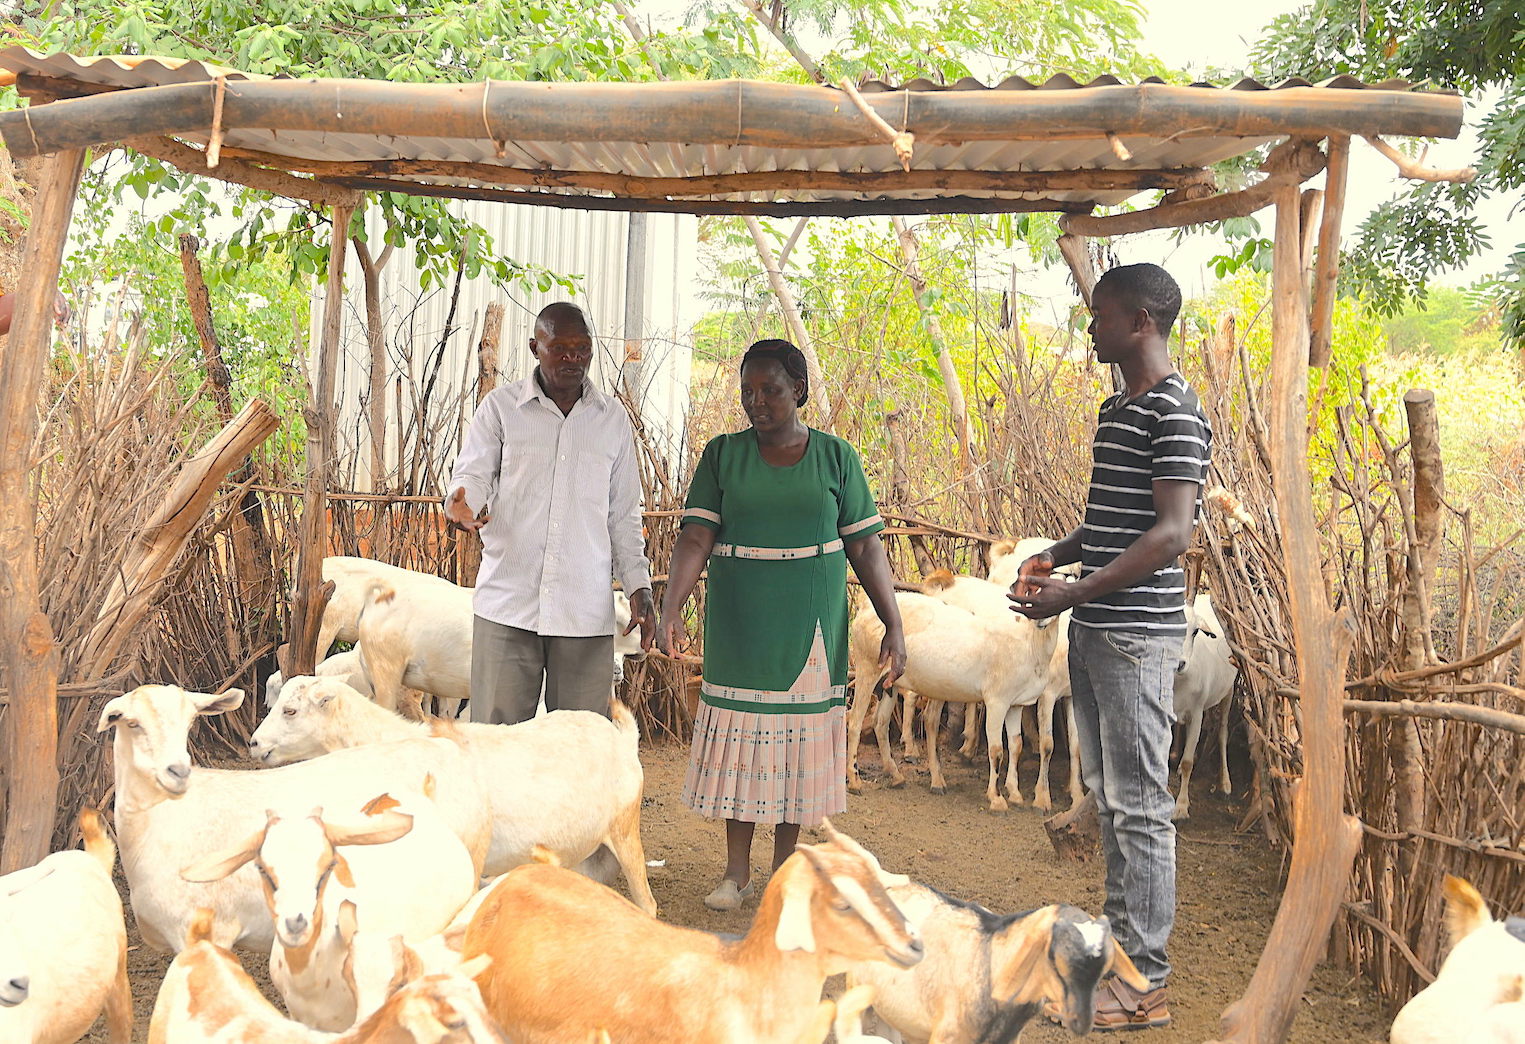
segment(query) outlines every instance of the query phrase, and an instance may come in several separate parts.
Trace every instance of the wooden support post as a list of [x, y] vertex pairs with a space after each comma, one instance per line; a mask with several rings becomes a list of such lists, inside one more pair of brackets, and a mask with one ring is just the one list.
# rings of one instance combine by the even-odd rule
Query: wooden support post
[[1058, 237], [1057, 244], [1061, 254], [1070, 270], [1078, 291], [1088, 310], [1091, 306], [1092, 292], [1098, 277], [1087, 247], [1087, 237], [1070, 232], [1065, 232]]
[[1348, 174], [1350, 138], [1345, 135], [1333, 135], [1328, 139], [1324, 205], [1319, 234], [1317, 264], [1314, 281], [1310, 347], [1310, 366], [1327, 367], [1332, 354], [1332, 320], [1337, 284], [1340, 250], [1340, 232]]
[[1362, 835], [1359, 821], [1343, 812], [1344, 776], [1343, 694], [1346, 665], [1354, 638], [1349, 616], [1330, 610], [1320, 564], [1320, 545], [1307, 458], [1308, 315], [1301, 274], [1298, 185], [1289, 183], [1277, 188], [1273, 279], [1272, 346], [1272, 475], [1277, 507], [1284, 529], [1282, 542], [1296, 648], [1305, 772], [1294, 799], [1294, 840], [1289, 875], [1277, 915], [1253, 977], [1244, 995], [1222, 1013], [1223, 1040], [1248, 1044], [1271, 1044], [1285, 1039], [1314, 965], [1318, 962], [1349, 881], [1350, 869]]
[[830, 401], [817, 353], [807, 331], [791, 290], [785, 281], [764, 231], [756, 217], [748, 216], [744, 219], [792, 337], [805, 356], [811, 385], [810, 394], [811, 402], [816, 408], [816, 415], [823, 427], [829, 426], [831, 414]]
[[59, 661], [51, 623], [41, 609], [36, 562], [36, 504], [29, 480], [37, 427], [38, 396], [52, 343], [53, 307], [64, 246], [82, 168], [83, 152], [71, 150], [50, 157], [35, 180], [39, 190], [33, 204], [9, 341], [0, 352], [0, 651], [4, 682], [10, 693], [0, 745], [5, 764], [5, 833], [0, 855], [0, 874], [34, 864], [48, 853], [56, 811], [58, 782], [57, 747], [57, 681]]
[[[230, 372], [224, 360], [216, 333], [209, 292], [198, 257], [200, 243], [196, 236], [185, 232], [178, 239], [188, 305], [202, 350], [203, 363], [216, 405], [219, 419], [224, 428], [232, 424], [234, 416]], [[233, 543], [235, 567], [242, 601], [256, 605], [265, 605], [268, 599], [255, 592], [269, 581], [268, 555], [256, 555], [256, 534], [260, 527], [260, 506], [257, 494], [250, 489], [243, 494], [239, 508], [231, 519], [230, 531]], [[253, 469], [246, 460], [231, 473], [232, 480], [241, 484], [249, 481]]]
[[389, 370], [381, 311], [380, 275], [395, 250], [391, 244], [386, 245], [379, 256], [373, 258], [366, 242], [357, 236], [351, 240], [362, 272], [369, 354], [368, 389], [366, 406], [370, 455], [369, 485], [372, 492], [381, 492], [385, 486], [388, 473], [386, 458], [386, 379]]
[[920, 270], [918, 239], [902, 218], [892, 216], [891, 223], [897, 234], [905, 273], [911, 285], [916, 303], [924, 321], [943, 383], [953, 429], [960, 453], [960, 473], [973, 479], [975, 489], [968, 491], [965, 499], [976, 529], [985, 529], [982, 476], [975, 468], [971, 426], [961, 380], [942, 329], [937, 311], [929, 302], [927, 284]]
[[332, 231], [323, 323], [318, 347], [316, 372], [308, 405], [304, 412], [307, 430], [307, 462], [303, 512], [299, 532], [298, 576], [294, 587], [293, 612], [287, 640], [297, 642], [290, 652], [287, 677], [313, 673], [317, 657], [324, 655], [306, 636], [315, 636], [326, 600], [322, 578], [322, 562], [328, 551], [326, 495], [334, 449], [336, 404], [335, 399], [337, 351], [342, 315], [346, 234], [353, 211], [348, 205], [332, 207]]

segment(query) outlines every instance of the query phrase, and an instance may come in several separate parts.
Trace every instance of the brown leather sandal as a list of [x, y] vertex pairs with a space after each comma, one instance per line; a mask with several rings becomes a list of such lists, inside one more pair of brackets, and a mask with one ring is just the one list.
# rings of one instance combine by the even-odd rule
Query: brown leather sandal
[[1141, 993], [1115, 976], [1100, 984], [1096, 992], [1093, 1032], [1162, 1028], [1170, 1025], [1171, 1017], [1168, 1007], [1167, 989], [1164, 985]]

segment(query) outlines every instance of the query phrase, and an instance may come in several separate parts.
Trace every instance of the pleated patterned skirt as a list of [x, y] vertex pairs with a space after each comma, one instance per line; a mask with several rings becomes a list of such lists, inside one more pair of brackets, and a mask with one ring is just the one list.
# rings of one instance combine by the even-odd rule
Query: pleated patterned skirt
[[783, 693], [704, 684], [682, 799], [702, 816], [768, 824], [792, 823], [810, 827], [846, 809], [846, 726], [845, 685], [832, 685], [819, 630], [806, 665], [795, 684]]

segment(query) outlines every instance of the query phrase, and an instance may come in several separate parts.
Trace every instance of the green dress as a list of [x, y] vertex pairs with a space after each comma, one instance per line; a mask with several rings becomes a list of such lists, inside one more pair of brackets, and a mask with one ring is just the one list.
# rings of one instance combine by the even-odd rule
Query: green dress
[[704, 449], [691, 484], [683, 520], [716, 529], [716, 545], [708, 564], [702, 696], [682, 799], [702, 815], [753, 822], [813, 825], [846, 807], [846, 686], [849, 655], [845, 541], [860, 540], [884, 528], [855, 450], [844, 440], [812, 428], [801, 461], [787, 468], [770, 465], [762, 458], [754, 430], [715, 437]]

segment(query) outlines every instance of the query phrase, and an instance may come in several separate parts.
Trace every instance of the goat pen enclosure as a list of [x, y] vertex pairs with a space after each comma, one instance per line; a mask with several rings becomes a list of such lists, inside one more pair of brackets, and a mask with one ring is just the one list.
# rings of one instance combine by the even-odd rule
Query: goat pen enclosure
[[[1242, 478], [1260, 519], [1250, 533], [1209, 536], [1209, 581], [1220, 584], [1251, 690], [1251, 717], [1262, 754], [1261, 808], [1291, 846], [1289, 882], [1250, 987], [1222, 1016], [1225, 1040], [1281, 1040], [1337, 914], [1376, 916], [1343, 900], [1368, 831], [1381, 830], [1393, 863], [1418, 858], [1415, 839], [1473, 853], [1502, 847], [1427, 827], [1425, 743], [1439, 754], [1454, 723], [1487, 719], [1507, 730], [1520, 717], [1496, 708], [1461, 705], [1460, 697], [1515, 698], [1514, 667], [1481, 656], [1445, 663], [1427, 630], [1434, 610], [1432, 502], [1417, 483], [1402, 537], [1388, 540], [1379, 520], [1358, 541], [1386, 564], [1384, 608], [1402, 602], [1403, 663], [1394, 672], [1391, 616], [1375, 626], [1347, 587], [1346, 547], [1329, 543], [1361, 512], [1316, 486], [1308, 455], [1309, 381], [1329, 364], [1346, 163], [1351, 135], [1456, 136], [1461, 123], [1461, 99], [1397, 84], [1238, 84], [1234, 89], [1053, 79], [1044, 91], [1014, 79], [993, 90], [802, 86], [742, 81], [657, 84], [393, 84], [368, 81], [266, 80], [191, 63], [39, 56], [14, 48], [0, 57], [32, 105], [0, 116], [5, 144], [19, 156], [45, 155], [12, 336], [0, 361], [0, 585], [0, 638], [7, 648], [5, 866], [34, 861], [45, 848], [57, 805], [59, 728], [80, 729], [80, 712], [59, 716], [60, 644], [43, 602], [30, 449], [35, 443], [37, 391], [49, 360], [49, 307], [85, 150], [116, 140], [187, 171], [305, 200], [345, 229], [365, 191], [394, 191], [569, 207], [750, 215], [1058, 212], [1064, 253], [1084, 297], [1096, 278], [1083, 239], [1211, 221], [1275, 206], [1269, 363], [1243, 381], [1265, 387], [1264, 402], [1246, 405]], [[256, 401], [180, 469], [172, 519], [148, 514], [119, 598], [132, 612], [106, 618], [94, 659], [141, 669], [150, 596], [165, 593], [171, 551], [196, 554], [224, 538], [192, 527], [217, 499], [208, 477], [233, 472], [276, 423]], [[319, 560], [330, 548], [327, 469], [333, 447], [333, 359], [345, 252], [330, 251], [328, 310], [318, 348], [290, 634], [307, 634], [322, 611]], [[1349, 784], [1346, 712], [1395, 716], [1403, 728], [1383, 737], [1392, 767], [1363, 759], [1375, 778], [1398, 778], [1379, 810], [1361, 807]], [[1351, 651], [1374, 666], [1354, 687], [1379, 696], [1453, 675], [1452, 701], [1345, 700]], [[1256, 185], [1220, 192], [1211, 164], [1272, 145]], [[955, 434], [974, 489], [961, 491], [972, 514], [984, 509], [961, 397], [948, 394]], [[906, 537], [982, 541], [994, 534], [901, 517]], [[1166, 191], [1156, 205], [1126, 214], [1091, 215], [1151, 188]], [[1460, 643], [1485, 643], [1479, 608], [1469, 599]], [[1378, 865], [1372, 887], [1401, 890], [1412, 882]], [[1406, 818], [1392, 830], [1375, 825], [1389, 804]], [[237, 538], [242, 510], [220, 514]], [[78, 681], [105, 687], [113, 677], [88, 672]], [[1326, 191], [1301, 189], [1327, 168]], [[1358, 934], [1351, 951], [1365, 955], [1371, 939]], [[1416, 166], [1391, 149], [1406, 175]], [[1496, 648], [1512, 655], [1519, 634]]]

